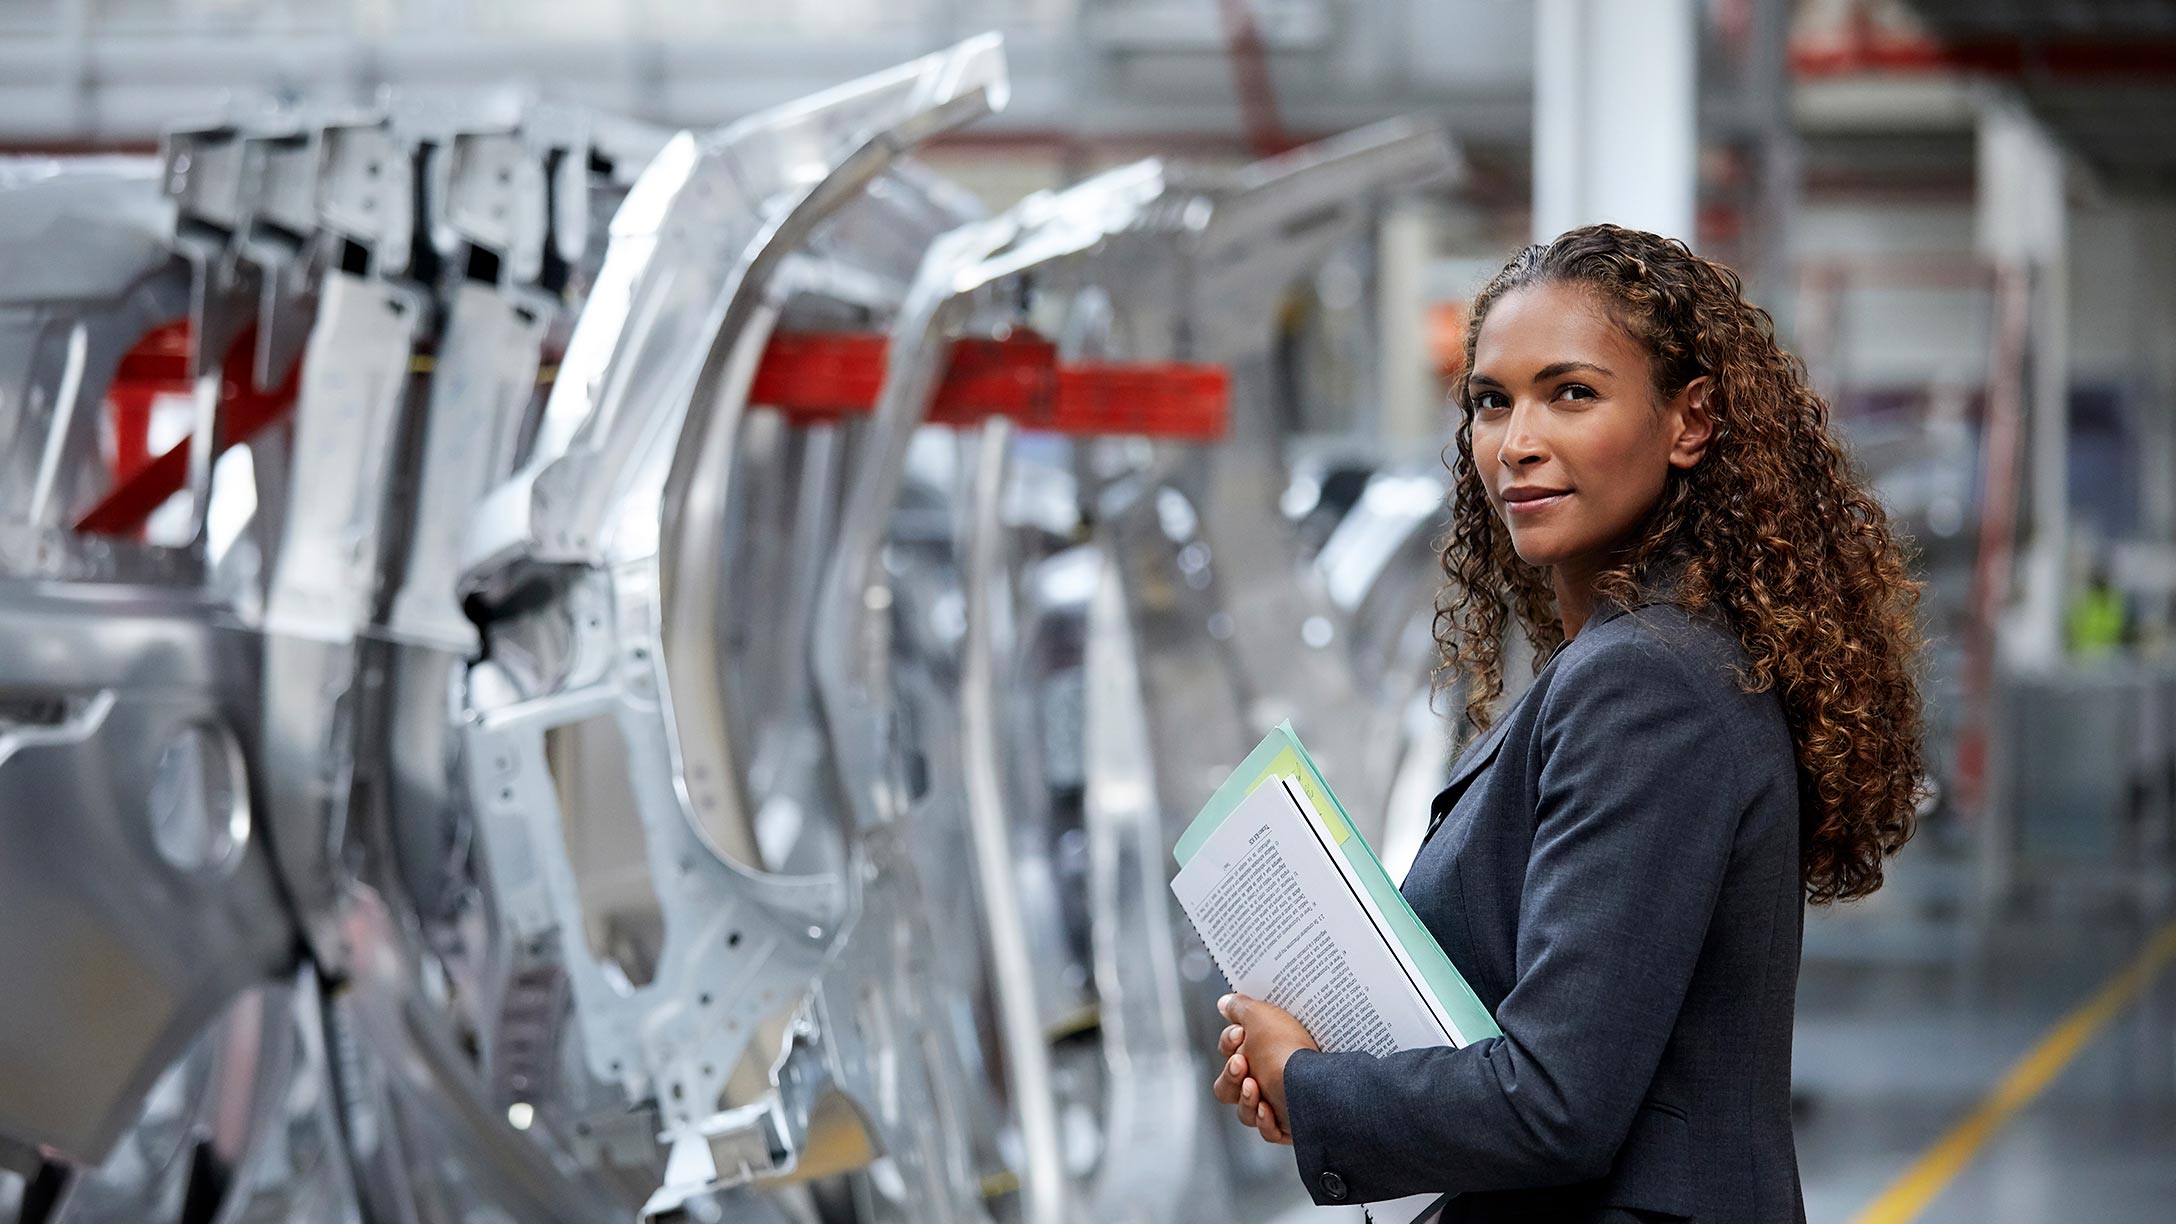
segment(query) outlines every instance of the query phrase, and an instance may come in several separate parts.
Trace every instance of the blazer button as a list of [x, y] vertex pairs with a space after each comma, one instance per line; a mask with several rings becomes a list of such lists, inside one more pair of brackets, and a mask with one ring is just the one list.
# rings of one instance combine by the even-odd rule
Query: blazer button
[[1344, 1179], [1334, 1171], [1325, 1171], [1320, 1176], [1319, 1183], [1325, 1196], [1334, 1201], [1342, 1201], [1346, 1199], [1348, 1192]]

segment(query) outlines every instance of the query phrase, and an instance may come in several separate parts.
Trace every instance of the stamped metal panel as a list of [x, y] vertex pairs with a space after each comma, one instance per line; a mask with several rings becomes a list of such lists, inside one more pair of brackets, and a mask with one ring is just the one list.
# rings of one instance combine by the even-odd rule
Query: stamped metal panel
[[386, 628], [396, 639], [468, 655], [478, 647], [477, 631], [461, 610], [459, 549], [467, 518], [491, 487], [511, 473], [525, 415], [534, 395], [543, 335], [551, 320], [540, 301], [471, 282], [453, 288], [430, 386], [420, 464], [400, 585], [389, 610]]
[[318, 324], [312, 334], [295, 413], [291, 476], [293, 494], [273, 566], [266, 610], [266, 629], [278, 635], [332, 642], [348, 640], [370, 623], [378, 591], [385, 522], [392, 503], [390, 479], [396, 468], [396, 437], [407, 383], [409, 362], [424, 309], [414, 292], [390, 283], [335, 272], [327, 278]]
[[278, 862], [315, 953], [326, 966], [345, 963], [337, 928], [340, 885], [336, 851], [346, 833], [356, 727], [357, 637], [371, 624], [380, 589], [397, 435], [421, 304], [412, 292], [394, 284], [338, 272], [327, 275], [294, 415], [288, 498], [269, 565], [262, 709], [262, 764]]
[[185, 550], [143, 544], [129, 540], [86, 535], [59, 528], [32, 528], [0, 524], [0, 575], [16, 579], [60, 582], [139, 583], [188, 589], [202, 582], [205, 571], [201, 558]]
[[[1374, 474], [1359, 500], [1340, 521], [1314, 560], [1328, 595], [1346, 616], [1346, 652], [1358, 684], [1386, 705], [1443, 699], [1445, 710], [1458, 708], [1431, 686], [1440, 660], [1434, 636], [1435, 597], [1443, 582], [1436, 543], [1449, 522], [1448, 485], [1439, 468], [1433, 473], [1389, 471]], [[1408, 734], [1409, 753], [1435, 758], [1438, 766], [1447, 768], [1449, 740], [1445, 731], [1434, 731], [1420, 743]], [[1386, 831], [1408, 813], [1392, 804], [1384, 817]]]
[[289, 982], [272, 982], [246, 990], [162, 1073], [130, 1129], [103, 1163], [82, 1168], [56, 1218], [71, 1224], [154, 1224], [191, 1218], [214, 1221], [279, 1220], [286, 1224], [349, 1224], [356, 1220], [353, 1187], [343, 1174], [347, 1163], [324, 1080], [330, 1074], [320, 1042], [311, 1041], [317, 1024], [314, 970], [303, 966]]
[[254, 269], [256, 334], [249, 375], [259, 389], [270, 389], [282, 383], [300, 355], [314, 321], [319, 280], [328, 246], [318, 227], [318, 201], [322, 166], [322, 128], [295, 116], [279, 116], [246, 129], [241, 140], [241, 178], [252, 198], [242, 228], [235, 234], [240, 261]]
[[502, 275], [508, 283], [533, 284], [539, 278], [550, 233], [551, 162], [517, 130], [464, 132], [456, 135], [448, 155], [443, 223], [457, 231], [468, 245], [497, 254], [503, 265]]
[[[490, 659], [470, 671], [467, 767], [499, 913], [516, 941], [555, 945], [569, 981], [586, 1068], [636, 1102], [653, 1103], [667, 1134], [691, 1135], [716, 1118], [722, 1088], [759, 1023], [795, 1005], [835, 946], [854, 894], [834, 877], [786, 878], [751, 870], [752, 852], [723, 857], [696, 821], [721, 779], [711, 738], [693, 744], [676, 711], [680, 671], [666, 671], [660, 537], [669, 537], [674, 468], [689, 482], [714, 458], [727, 464], [747, 378], [774, 316], [772, 276], [796, 247], [916, 140], [981, 113], [1002, 99], [1002, 64], [994, 41], [981, 40], [702, 138], [676, 137], [637, 181], [616, 219], [606, 260], [571, 342], [528, 465], [488, 501], [475, 520], [469, 579], [491, 605]], [[664, 925], [653, 976], [641, 986], [613, 976], [586, 945], [579, 887], [562, 841], [563, 828], [614, 821], [641, 845]], [[567, 811], [545, 755], [546, 732], [586, 722], [617, 738], [633, 812]], [[689, 1150], [727, 1147], [755, 1132], [731, 1128]]]
[[[553, 939], [573, 989], [575, 1017], [592, 1073], [638, 1100], [657, 1099], [668, 1119], [687, 1124], [707, 1116], [756, 1022], [791, 1005], [830, 945], [840, 901], [833, 880], [765, 876], [718, 858], [684, 817], [666, 744], [656, 732], [662, 697], [653, 644], [628, 645], [620, 617], [644, 610], [641, 566], [631, 565], [614, 574], [579, 577], [561, 596], [570, 635], [565, 669], [545, 692], [523, 693], [518, 678], [493, 661], [477, 665], [469, 681], [476, 714], [464, 744], [472, 796], [502, 920], [517, 940]], [[580, 891], [562, 841], [562, 803], [543, 748], [545, 730], [605, 719], [623, 740], [625, 775], [639, 815], [644, 858], [663, 913], [664, 941], [652, 981], [632, 989], [612, 976], [584, 942]]]
[[[1160, 165], [1150, 162], [1113, 171], [1067, 191], [1032, 196], [1006, 214], [950, 233], [933, 245], [890, 333], [885, 386], [847, 478], [848, 496], [817, 608], [813, 665], [859, 877], [870, 881], [853, 934], [824, 983], [826, 1029], [841, 1089], [862, 1104], [906, 1191], [888, 1195], [874, 1178], [862, 1183], [865, 1202], [884, 1219], [940, 1219], [984, 1209], [962, 1184], [943, 1129], [917, 1125], [915, 1110], [900, 1108], [903, 1090], [956, 1097], [941, 1035], [910, 1037], [943, 1009], [926, 976], [896, 978], [892, 991], [875, 990], [877, 951], [890, 945], [904, 954], [932, 938], [926, 887], [906, 846], [934, 835], [921, 826], [902, 747], [914, 737], [901, 721], [912, 714], [894, 670], [890, 612], [897, 596], [881, 557], [915, 437], [947, 367], [951, 341], [973, 324], [1007, 321], [1031, 279], [1055, 268], [1092, 259], [1107, 238], [1132, 226], [1164, 189]], [[977, 532], [968, 581], [964, 780], [977, 886], [983, 905], [1008, 1078], [1026, 1150], [1021, 1179], [1028, 1219], [1066, 1219], [1070, 1190], [1061, 1160], [1055, 1098], [1027, 946], [1016, 927], [1023, 908], [1011, 873], [996, 705], [994, 644], [987, 621], [996, 572], [993, 535]], [[887, 1039], [923, 1050], [919, 1072], [900, 1086], [896, 1074], [871, 1077], [870, 1055], [880, 1056]], [[981, 512], [994, 520], [1003, 454], [1001, 441], [982, 482]], [[953, 1129], [972, 1124], [955, 1115]]]
[[5, 251], [8, 276], [0, 280], [0, 304], [12, 307], [48, 301], [100, 301], [122, 296], [149, 271], [169, 260], [174, 208], [160, 192], [160, 166], [153, 158], [108, 158], [0, 158], [0, 251]]
[[1161, 165], [1150, 161], [1110, 172], [1066, 192], [1030, 197], [1004, 216], [963, 228], [935, 243], [891, 333], [884, 389], [847, 482], [849, 493], [817, 612], [814, 665], [839, 777], [856, 829], [892, 822], [904, 808], [886, 720], [892, 717], [883, 624], [891, 600], [879, 560], [884, 534], [904, 476], [908, 449], [945, 371], [950, 345], [981, 302], [1029, 272], [1039, 273], [1096, 254], [1112, 233], [1123, 232], [1163, 190]]
[[[754, 855], [770, 870], [806, 873], [838, 871], [846, 853], [836, 822], [823, 818], [836, 807], [807, 660], [822, 566], [835, 538], [846, 460], [859, 431], [855, 424], [804, 426], [772, 412], [742, 413], [729, 468], [707, 466], [688, 486], [675, 517], [682, 530], [664, 543], [670, 581], [666, 651], [674, 669], [675, 706], [684, 739], [691, 733], [691, 706], [710, 701], [737, 768], [720, 771], [721, 800], [702, 814], [713, 828], [741, 818], [755, 829]], [[941, 234], [988, 215], [962, 188], [902, 160], [821, 225], [777, 276], [775, 295], [784, 302], [781, 327], [813, 331], [857, 330], [884, 323], [897, 311], [930, 244]], [[729, 842], [721, 828], [712, 839]]]
[[705, 430], [721, 379], [762, 303], [769, 276], [816, 222], [844, 206], [911, 145], [1003, 105], [1005, 90], [1001, 53], [995, 38], [984, 38], [785, 107], [751, 117], [707, 137], [684, 133], [670, 141], [637, 181], [613, 222], [610, 250], [562, 365], [529, 465], [492, 498], [466, 551], [472, 570], [487, 571], [518, 555], [531, 561], [570, 562], [642, 555], [656, 550], [664, 471], [682, 454], [680, 482], [691, 476], [702, 447], [679, 445], [685, 432]]
[[[419, 923], [449, 922], [469, 884], [461, 850], [474, 835], [459, 760], [463, 677], [481, 642], [460, 601], [458, 552], [464, 524], [483, 494], [511, 470], [519, 433], [533, 398], [543, 336], [551, 317], [539, 294], [463, 281], [452, 288], [433, 370], [410, 502], [400, 509], [405, 523], [398, 582], [379, 629], [387, 640], [383, 670], [382, 730], [373, 740], [390, 794], [384, 811], [391, 853]], [[482, 971], [485, 952], [476, 946], [471, 957]]]
[[124, 586], [72, 587], [0, 583], [0, 619], [8, 644], [0, 650], [0, 929], [0, 976], [17, 985], [0, 996], [0, 1135], [22, 1144], [48, 1146], [74, 1162], [97, 1163], [136, 1116], [152, 1083], [242, 989], [277, 975], [292, 958], [295, 934], [274, 882], [263, 836], [261, 793], [247, 764], [257, 663], [252, 642], [213, 608], [181, 592]]
[[1059, 1107], [1038, 989], [1039, 976], [1011, 831], [1015, 819], [1007, 763], [1013, 757], [1001, 724], [1011, 673], [1000, 660], [1000, 594], [1005, 572], [1001, 512], [1012, 434], [1008, 421], [988, 422], [979, 440], [965, 542], [965, 625], [960, 682], [961, 738], [971, 840], [1011, 1099], [1022, 1139], [1022, 1219], [1033, 1224], [1063, 1224], [1069, 1215], [1070, 1185], [1062, 1155]]
[[1402, 700], [1389, 700], [1361, 683], [1346, 645], [1347, 615], [1329, 596], [1277, 504], [1289, 480], [1281, 442], [1274, 346], [1276, 312], [1288, 287], [1371, 221], [1382, 200], [1455, 170], [1455, 152], [1433, 124], [1402, 120], [1368, 128], [1230, 173], [1173, 172], [1182, 189], [1143, 227], [1113, 247], [1109, 293], [1134, 345], [1169, 344], [1172, 355], [1226, 365], [1233, 374], [1230, 436], [1216, 444], [1177, 452], [1169, 480], [1131, 512], [1141, 547], [1166, 554], [1156, 563], [1137, 553], [1120, 558], [1138, 600], [1167, 585], [1190, 610], [1167, 631], [1142, 636], [1160, 662], [1149, 669], [1150, 708], [1172, 728], [1195, 728], [1197, 734], [1166, 738], [1165, 800], [1179, 821], [1197, 808], [1226, 768], [1272, 725], [1291, 717], [1364, 829], [1374, 833], [1395, 765]]
[[[709, 775], [697, 796], [697, 817], [706, 834], [725, 851], [756, 864], [764, 853], [751, 835], [758, 811], [748, 792], [760, 775], [766, 803], [782, 799], [812, 813], [834, 806], [828, 789], [805, 785], [823, 772], [810, 767], [819, 720], [808, 685], [808, 643], [823, 566], [812, 562], [831, 548], [842, 485], [841, 457], [862, 432], [856, 427], [778, 430], [747, 419], [740, 406], [771, 321], [767, 310], [719, 379], [714, 417], [700, 433], [700, 457], [681, 482], [668, 481], [660, 562], [665, 581], [665, 646], [685, 767]], [[837, 326], [863, 327], [867, 319], [888, 320], [898, 311], [926, 251], [942, 234], [984, 215], [980, 205], [912, 163], [895, 163], [840, 208], [809, 229], [805, 244], [778, 271], [768, 296], [805, 319], [816, 314]], [[780, 436], [806, 466], [777, 463]], [[835, 837], [799, 839], [803, 846], [836, 847]], [[736, 653], [726, 635], [751, 644]], [[767, 552], [768, 567], [746, 564]], [[815, 868], [836, 868], [835, 853]]]
[[1174, 818], [1161, 804], [1152, 764], [1157, 760], [1142, 673], [1150, 658], [1136, 641], [1122, 576], [1108, 559], [1099, 558], [1101, 568], [1089, 609], [1083, 744], [1086, 772], [1095, 976], [1111, 1078], [1106, 1125], [1110, 1140], [1093, 1193], [1095, 1219], [1170, 1219], [1230, 1199], [1230, 1168], [1215, 1156], [1214, 1114], [1203, 1088], [1205, 1069], [1190, 1009], [1200, 1002], [1180, 972], [1181, 930], [1166, 883], [1165, 828]]
[[519, 1132], [479, 1081], [474, 1063], [415, 984], [420, 975], [402, 919], [372, 887], [358, 884], [342, 914], [344, 938], [353, 951], [354, 974], [325, 1005], [324, 1023], [338, 1060], [342, 1104], [355, 1173], [372, 1218], [407, 1218], [435, 1224], [497, 1218], [556, 1224], [612, 1224], [628, 1214], [566, 1160], [564, 1147], [547, 1131]]
[[320, 226], [329, 233], [358, 245], [369, 261], [369, 271], [388, 277], [407, 273], [417, 218], [414, 211], [416, 160], [408, 142], [383, 114], [368, 114], [322, 124], [317, 206]]
[[593, 190], [625, 185], [662, 150], [673, 133], [629, 119], [520, 95], [502, 95], [481, 101], [461, 118], [462, 127], [447, 134], [439, 175], [443, 183], [433, 228], [497, 256], [501, 284], [553, 286], [555, 261], [563, 269], [586, 258], [593, 228]]
[[424, 422], [416, 492], [398, 590], [388, 613], [387, 629], [398, 640], [472, 655], [479, 644], [473, 625], [460, 610], [461, 547], [470, 515], [489, 492], [512, 476], [535, 392], [543, 339], [567, 305], [561, 298], [571, 264], [583, 257], [589, 239], [594, 140], [604, 134], [615, 157], [663, 147], [665, 135], [646, 140], [638, 124], [617, 123], [579, 109], [511, 100], [495, 123], [481, 116], [474, 130], [454, 131], [443, 154], [442, 189], [430, 195], [432, 228], [459, 274], [447, 297]]
[[176, 209], [173, 249], [190, 268], [190, 366], [194, 403], [189, 460], [184, 486], [194, 527], [192, 547], [202, 543], [214, 461], [221, 450], [220, 388], [224, 359], [235, 340], [254, 317], [260, 292], [260, 264], [242, 257], [257, 199], [254, 180], [247, 176], [243, 131], [232, 122], [201, 127], [172, 129], [163, 140], [164, 188]]
[[[442, 187], [424, 197], [439, 252], [458, 274], [443, 291], [444, 307], [415, 449], [410, 501], [400, 507], [399, 560], [388, 567], [398, 581], [379, 628], [389, 640], [370, 751], [381, 754], [389, 796], [384, 812], [394, 867], [418, 923], [462, 947], [471, 978], [521, 973], [493, 957], [488, 941], [448, 931], [472, 882], [463, 848], [474, 835], [459, 763], [461, 681], [481, 642], [460, 601], [460, 545], [468, 518], [487, 492], [510, 476], [535, 401], [542, 345], [567, 308], [559, 294], [588, 237], [587, 208], [592, 176], [587, 113], [502, 97], [480, 107], [441, 145]], [[479, 1014], [490, 988], [477, 979], [461, 1002], [483, 1033], [484, 1058], [498, 1073], [505, 1070], [503, 1034]], [[495, 1099], [538, 1096], [548, 1075], [532, 1070], [493, 1087]], [[571, 211], [580, 222], [570, 240], [560, 225]]]
[[121, 357], [150, 329], [185, 315], [189, 304], [188, 272], [168, 248], [173, 212], [158, 191], [155, 170], [148, 164], [114, 161], [87, 167], [0, 162], [0, 287], [0, 521], [45, 528], [61, 528], [111, 481], [100, 447], [101, 403]]
[[[1215, 361], [1233, 372], [1231, 432], [1211, 446], [1159, 446], [1098, 491], [1097, 541], [1109, 558], [1089, 639], [1102, 661], [1089, 669], [1087, 828], [1092, 855], [1091, 909], [1114, 1138], [1097, 1183], [1099, 1213], [1159, 1218], [1194, 1209], [1193, 1178], [1227, 1177], [1237, 1184], [1272, 1171], [1275, 1150], [1197, 1121], [1217, 1028], [1213, 1000], [1220, 987], [1191, 933], [1173, 921], [1165, 888], [1171, 842], [1233, 764], [1279, 719], [1293, 717], [1362, 823], [1371, 825], [1396, 764], [1403, 700], [1390, 700], [1356, 670], [1343, 610], [1327, 596], [1278, 504], [1287, 483], [1274, 362], [1276, 316], [1287, 288], [1369, 221], [1380, 196], [1447, 168], [1449, 146], [1431, 127], [1389, 125], [1230, 174], [1170, 167], [1168, 191], [1080, 282], [1084, 302], [1109, 303], [1100, 327], [1107, 348], [1133, 357]], [[1194, 1137], [1182, 1165], [1165, 1158], [1185, 1144], [1143, 1145], [1123, 1140], [1132, 1116], [1187, 1118], [1172, 1133]]]

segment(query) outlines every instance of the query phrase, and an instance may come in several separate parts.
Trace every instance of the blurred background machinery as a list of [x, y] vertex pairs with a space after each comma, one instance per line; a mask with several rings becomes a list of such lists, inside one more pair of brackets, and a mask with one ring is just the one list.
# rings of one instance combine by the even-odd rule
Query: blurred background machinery
[[1292, 717], [1399, 871], [1456, 739], [1428, 636], [1465, 301], [1517, 243], [1601, 218], [1677, 234], [1745, 272], [1919, 556], [1935, 796], [1882, 894], [1809, 923], [1797, 1066], [1808, 1211], [1815, 1220], [2163, 1220], [2176, 1196], [2176, 642], [2176, 9], [2148, 4], [1959, 5], [1925, 0], [1405, 0], [978, 0], [780, 5], [7, 0], [0, 5], [0, 989], [0, 1220], [51, 1221], [1198, 1220], [1309, 1214], [1283, 1153], [1229, 1123], [1205, 1094], [1219, 979], [1167, 902], [1169, 840], [1264, 727]]

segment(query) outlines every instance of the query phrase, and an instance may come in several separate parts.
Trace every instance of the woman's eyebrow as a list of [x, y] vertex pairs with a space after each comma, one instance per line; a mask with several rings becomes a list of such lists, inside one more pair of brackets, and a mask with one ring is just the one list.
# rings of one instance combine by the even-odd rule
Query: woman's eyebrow
[[[1568, 373], [1584, 371], [1606, 377], [1614, 377], [1614, 372], [1605, 367], [1588, 361], [1571, 360], [1552, 363], [1539, 369], [1533, 376], [1532, 382], [1538, 385]], [[1466, 380], [1469, 386], [1480, 385], [1502, 388], [1505, 384], [1491, 375], [1477, 371], [1469, 374]]]
[[1589, 362], [1573, 360], [1556, 362], [1541, 368], [1534, 376], [1533, 381], [1538, 383], [1547, 381], [1575, 371], [1587, 371], [1606, 377], [1614, 377], [1613, 371], [1599, 365]]

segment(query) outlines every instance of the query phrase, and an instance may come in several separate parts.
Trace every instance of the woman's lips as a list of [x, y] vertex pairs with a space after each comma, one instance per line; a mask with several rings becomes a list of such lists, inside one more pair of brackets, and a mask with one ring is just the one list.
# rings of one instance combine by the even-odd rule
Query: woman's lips
[[1563, 502], [1572, 494], [1569, 490], [1561, 493], [1518, 500], [1506, 499], [1504, 503], [1508, 511], [1515, 515], [1525, 515], [1537, 513]]

